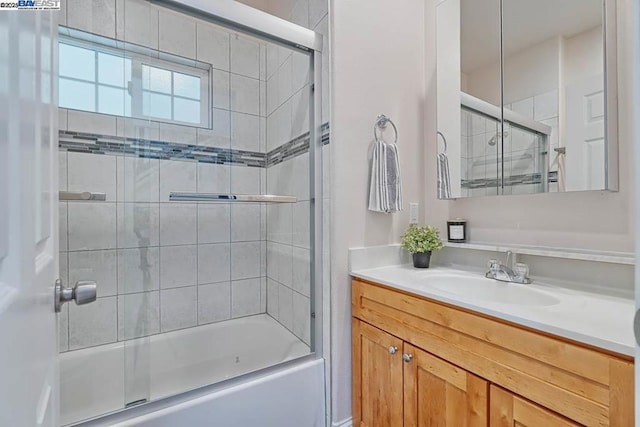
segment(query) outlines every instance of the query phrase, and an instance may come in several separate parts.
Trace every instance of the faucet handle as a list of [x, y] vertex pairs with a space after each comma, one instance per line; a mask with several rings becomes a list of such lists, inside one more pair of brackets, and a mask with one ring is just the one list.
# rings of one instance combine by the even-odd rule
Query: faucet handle
[[495, 259], [490, 259], [487, 264], [487, 266], [489, 269], [493, 269], [498, 266], [498, 261]]
[[530, 279], [528, 278], [529, 270], [529, 266], [525, 263], [516, 263], [514, 267], [515, 278], [515, 282], [528, 284], [526, 283], [531, 283]]

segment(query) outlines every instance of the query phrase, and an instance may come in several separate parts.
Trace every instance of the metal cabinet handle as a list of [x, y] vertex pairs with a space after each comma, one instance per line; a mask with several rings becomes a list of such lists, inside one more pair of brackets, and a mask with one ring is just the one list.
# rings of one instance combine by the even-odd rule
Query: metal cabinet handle
[[393, 355], [396, 354], [396, 353], [398, 349], [396, 346], [389, 346], [388, 349], [389, 354]]
[[55, 312], [60, 312], [63, 304], [72, 300], [76, 301], [76, 305], [84, 305], [95, 301], [97, 297], [97, 285], [95, 281], [78, 281], [73, 288], [64, 287], [59, 279], [55, 282], [54, 303]]
[[411, 362], [412, 358], [413, 360], [413, 355], [411, 354], [406, 353], [401, 357], [403, 357], [403, 361], [407, 363]]

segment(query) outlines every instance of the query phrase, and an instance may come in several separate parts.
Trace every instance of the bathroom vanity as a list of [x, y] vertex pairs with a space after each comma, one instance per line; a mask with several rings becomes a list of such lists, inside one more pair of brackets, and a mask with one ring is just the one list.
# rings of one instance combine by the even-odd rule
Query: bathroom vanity
[[634, 389], [633, 340], [629, 319], [633, 314], [633, 302], [622, 299], [597, 296], [583, 292], [541, 285], [521, 285], [490, 280], [476, 274], [446, 268], [418, 271], [407, 266], [394, 266], [352, 272], [353, 394], [353, 426], [360, 426], [525, 426], [530, 427], [581, 426], [634, 426]]

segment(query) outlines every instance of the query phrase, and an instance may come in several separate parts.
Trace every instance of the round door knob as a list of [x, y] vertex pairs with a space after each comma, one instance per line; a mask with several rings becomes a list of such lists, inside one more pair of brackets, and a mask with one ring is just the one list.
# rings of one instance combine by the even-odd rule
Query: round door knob
[[95, 301], [97, 297], [97, 285], [95, 281], [78, 281], [73, 289], [74, 298], [77, 305], [81, 305], [90, 303]]
[[408, 363], [411, 362], [412, 358], [413, 358], [412, 354], [403, 354], [403, 358], [404, 362]]
[[73, 288], [69, 288], [62, 285], [60, 280], [58, 279], [55, 284], [54, 289], [54, 306], [55, 312], [60, 312], [63, 304], [72, 300], [74, 300], [78, 306], [79, 305], [87, 304], [95, 301], [97, 296], [97, 284], [93, 281], [78, 281]]
[[388, 349], [389, 354], [393, 355], [396, 354], [396, 353], [398, 349], [396, 346], [389, 346]]

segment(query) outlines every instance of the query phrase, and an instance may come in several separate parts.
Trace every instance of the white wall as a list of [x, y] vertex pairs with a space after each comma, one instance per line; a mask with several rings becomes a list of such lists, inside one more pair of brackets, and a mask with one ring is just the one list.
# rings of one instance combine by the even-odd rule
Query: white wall
[[568, 85], [584, 79], [583, 78], [602, 74], [603, 66], [603, 52], [602, 27], [599, 26], [564, 40], [563, 57], [563, 84]]
[[[334, 0], [331, 4], [332, 81], [331, 106], [331, 185], [332, 189], [331, 278], [332, 412], [332, 417], [335, 424], [351, 416], [351, 339], [350, 284], [347, 261], [349, 247], [380, 245], [397, 242], [408, 223], [408, 202], [424, 202], [425, 165], [422, 156], [425, 138], [424, 129], [424, 110], [426, 102], [435, 102], [435, 96], [425, 100], [425, 3], [408, 0], [375, 0], [360, 2]], [[374, 120], [381, 112], [386, 114], [396, 123], [399, 133], [398, 141], [404, 189], [405, 211], [391, 215], [368, 212], [367, 205], [369, 164], [368, 157]], [[435, 56], [428, 63], [430, 68], [434, 68]], [[431, 127], [431, 135], [435, 138], [435, 127]], [[436, 165], [434, 156], [429, 164]]]
[[[509, 103], [531, 97], [558, 88], [559, 82], [559, 66], [560, 56], [559, 49], [560, 39], [555, 37], [507, 56], [505, 60], [504, 71], [504, 102]], [[471, 94], [496, 105], [500, 105], [500, 63], [496, 62], [468, 73], [468, 89]]]
[[[425, 193], [427, 206], [426, 221], [445, 229], [445, 221], [451, 217], [465, 217], [468, 221], [472, 240], [513, 243], [619, 251], [632, 251], [634, 247], [632, 235], [634, 230], [632, 206], [633, 185], [632, 180], [633, 165], [630, 135], [633, 118], [631, 114], [633, 103], [629, 90], [630, 76], [628, 72], [631, 59], [628, 53], [631, 45], [630, 26], [630, 0], [618, 1], [618, 42], [619, 128], [620, 192], [592, 191], [586, 192], [543, 194], [523, 196], [491, 197], [450, 201], [437, 201], [436, 196], [436, 169], [427, 169]], [[435, 156], [436, 151], [435, 129], [431, 114], [432, 106], [427, 108], [427, 158]], [[435, 57], [431, 52], [426, 64], [433, 64]], [[434, 30], [428, 30], [427, 41], [434, 36]], [[426, 98], [432, 100], [433, 92], [429, 88]]]

